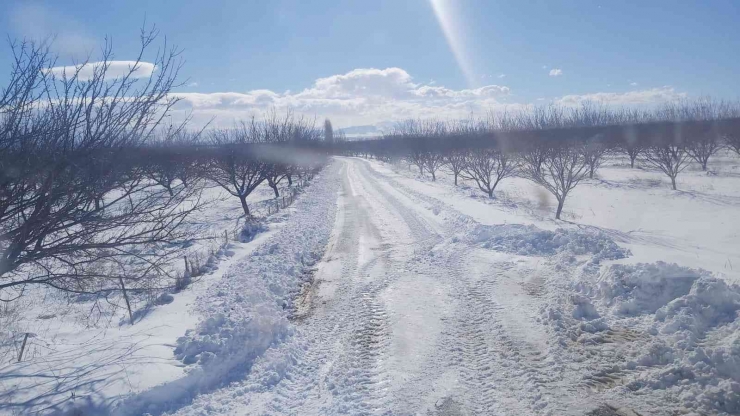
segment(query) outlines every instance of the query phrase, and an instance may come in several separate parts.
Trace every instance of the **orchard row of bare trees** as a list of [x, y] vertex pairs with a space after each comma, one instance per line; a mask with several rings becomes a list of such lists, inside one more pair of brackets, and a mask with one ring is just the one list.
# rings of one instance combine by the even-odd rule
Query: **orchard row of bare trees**
[[447, 170], [453, 177], [456, 186], [459, 178], [474, 182], [481, 191], [492, 197], [496, 188], [504, 179], [515, 176], [526, 178], [545, 188], [557, 201], [556, 218], [560, 218], [566, 198], [574, 188], [586, 178], [593, 178], [606, 157], [611, 154], [624, 154], [634, 169], [636, 162], [665, 174], [671, 180], [672, 190], [677, 188], [676, 178], [693, 160], [705, 170], [710, 159], [725, 147], [740, 155], [740, 104], [703, 99], [668, 104], [655, 110], [614, 109], [587, 104], [577, 108], [545, 107], [514, 113], [496, 113], [483, 120], [466, 120], [447, 122], [435, 120], [410, 120], [400, 123], [388, 134], [380, 139], [343, 143], [338, 148], [345, 154], [375, 157], [384, 161], [404, 160], [435, 181], [439, 170]]
[[55, 59], [45, 44], [13, 43], [13, 65], [7, 86], [0, 91], [0, 301], [10, 301], [23, 295], [31, 287], [42, 285], [70, 293], [112, 297], [122, 294], [127, 301], [131, 291], [168, 288], [174, 285], [172, 263], [194, 235], [190, 218], [208, 204], [202, 193], [207, 186], [219, 186], [240, 200], [245, 216], [251, 217], [246, 198], [262, 183], [267, 183], [278, 197], [280, 184], [313, 175], [325, 163], [326, 153], [319, 144], [324, 132], [311, 120], [274, 112], [228, 128], [194, 132], [187, 129], [187, 120], [175, 126], [165, 122], [179, 100], [172, 90], [178, 86], [179, 51], [164, 43], [153, 58], [157, 69], [148, 77], [140, 77], [142, 60], [156, 38], [155, 30], [142, 30], [140, 55], [124, 74], [111, 72], [112, 48], [107, 44], [99, 62], [85, 62], [60, 72], [55, 66]]

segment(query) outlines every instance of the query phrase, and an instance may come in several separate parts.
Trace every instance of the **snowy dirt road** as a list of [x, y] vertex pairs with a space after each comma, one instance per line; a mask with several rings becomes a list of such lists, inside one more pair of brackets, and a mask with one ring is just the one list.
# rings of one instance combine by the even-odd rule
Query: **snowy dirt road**
[[315, 273], [313, 285], [301, 294], [292, 317], [297, 330], [291, 340], [268, 352], [238, 387], [231, 386], [201, 397], [177, 414], [364, 414], [563, 414], [567, 409], [568, 388], [561, 389], [561, 366], [549, 355], [545, 328], [536, 319], [539, 301], [546, 292], [537, 259], [485, 250], [459, 237], [476, 224], [433, 199], [415, 193], [376, 172], [369, 163], [358, 159], [341, 159], [341, 183], [336, 220], [329, 246]]
[[[504, 220], [484, 224], [458, 210], [445, 198], [405, 182], [378, 163], [354, 158], [337, 158], [323, 180], [334, 184], [317, 201], [337, 208], [321, 223], [323, 256], [312, 268], [313, 275], [279, 313], [286, 317], [287, 336], [260, 354], [244, 376], [219, 389], [200, 395], [174, 415], [376, 415], [572, 415], [607, 414], [740, 414], [740, 339], [736, 335], [740, 326], [740, 289], [707, 272], [658, 261], [648, 264], [624, 265], [633, 253], [616, 243], [607, 232], [566, 222], [544, 229], [525, 212], [508, 213]], [[239, 282], [244, 271], [234, 270], [234, 288], [250, 286]], [[296, 245], [284, 239], [268, 247]], [[228, 310], [236, 305], [226, 301], [220, 308]], [[495, 218], [497, 209], [487, 208]]]

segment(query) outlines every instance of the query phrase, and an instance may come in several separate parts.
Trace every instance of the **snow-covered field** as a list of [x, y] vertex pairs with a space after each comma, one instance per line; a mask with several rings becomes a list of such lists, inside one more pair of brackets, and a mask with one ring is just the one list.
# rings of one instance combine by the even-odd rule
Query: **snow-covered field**
[[[0, 368], [0, 414], [23, 414], [59, 403], [60, 414], [73, 408], [86, 414], [259, 415], [407, 414], [434, 415], [582, 415], [604, 405], [634, 410], [644, 415], [703, 414], [740, 414], [740, 286], [740, 168], [740, 160], [726, 155], [709, 164], [712, 174], [688, 169], [678, 177], [680, 191], [671, 191], [665, 177], [612, 160], [598, 171], [598, 178], [581, 183], [566, 200], [564, 221], [553, 221], [554, 204], [542, 190], [522, 179], [504, 180], [492, 201], [469, 183], [455, 187], [444, 173], [433, 183], [405, 167], [352, 158], [338, 158], [315, 178], [293, 207], [272, 217], [268, 230], [249, 243], [233, 243], [220, 253], [217, 269], [174, 297], [174, 302], [151, 309], [135, 326], [121, 324], [95, 330], [60, 324], [69, 320], [39, 314], [39, 307], [23, 319], [35, 320], [51, 350]], [[236, 207], [208, 209], [208, 221], [220, 233], [218, 217], [227, 223], [237, 217]]]

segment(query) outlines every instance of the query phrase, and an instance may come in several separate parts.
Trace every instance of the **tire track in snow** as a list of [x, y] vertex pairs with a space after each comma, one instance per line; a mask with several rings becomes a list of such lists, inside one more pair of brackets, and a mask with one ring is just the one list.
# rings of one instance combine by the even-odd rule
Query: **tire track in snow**
[[[380, 365], [388, 356], [387, 348], [390, 338], [388, 316], [382, 301], [378, 299], [379, 294], [403, 272], [407, 271], [405, 255], [409, 247], [403, 242], [410, 241], [415, 255], [428, 250], [441, 239], [406, 206], [382, 188], [360, 163], [347, 163], [343, 171], [343, 191], [347, 200], [342, 228], [337, 239], [336, 252], [341, 253], [342, 275], [335, 295], [322, 310], [314, 313], [322, 317], [308, 317], [300, 333], [306, 340], [304, 349], [297, 349], [291, 357], [293, 362], [282, 381], [274, 387], [273, 397], [265, 408], [269, 413], [282, 414], [376, 414], [386, 412], [390, 407], [386, 394], [389, 382]], [[395, 242], [382, 244], [374, 248], [375, 257], [360, 266], [360, 235], [370, 235], [380, 241]], [[405, 227], [394, 227], [390, 235], [383, 239], [373, 220], [385, 219], [398, 218]]]
[[[396, 227], [382, 240], [396, 243], [380, 245], [384, 248], [378, 275], [383, 277], [376, 278], [361, 293], [359, 322], [363, 323], [353, 335], [351, 345], [355, 346], [348, 355], [348, 360], [356, 370], [350, 372], [350, 377], [344, 385], [348, 386], [346, 397], [360, 398], [364, 396], [360, 408], [361, 414], [375, 414], [387, 412], [391, 407], [387, 395], [389, 380], [379, 363], [388, 361], [390, 337], [390, 332], [387, 312], [382, 302], [378, 299], [381, 292], [397, 280], [399, 275], [413, 273], [409, 268], [408, 262], [422, 253], [426, 253], [442, 239], [422, 220], [415, 215], [412, 210], [382, 188], [375, 177], [370, 175], [364, 164], [354, 164], [357, 168], [358, 180], [363, 188], [367, 187], [366, 196], [376, 201], [372, 204], [376, 207], [384, 206], [391, 216], [400, 219], [409, 232], [408, 236]], [[348, 405], [333, 409], [341, 412], [349, 411], [352, 407]], [[409, 245], [412, 251], [412, 259], [408, 258]]]
[[[267, 407], [276, 414], [310, 414], [329, 413], [336, 407], [342, 408], [348, 406], [344, 401], [345, 391], [341, 390], [342, 381], [337, 380], [342, 374], [355, 370], [352, 365], [353, 358], [347, 359], [345, 354], [354, 350], [353, 336], [357, 336], [358, 324], [367, 320], [367, 309], [353, 307], [353, 304], [366, 305], [355, 287], [357, 283], [381, 259], [377, 257], [360, 266], [360, 237], [364, 234], [378, 235], [366, 211], [364, 197], [355, 193], [355, 188], [349, 180], [352, 165], [346, 164], [341, 171], [344, 208], [342, 212], [342, 223], [335, 250], [330, 255], [342, 263], [341, 274], [335, 294], [327, 302], [322, 310], [315, 312], [324, 314], [321, 319], [310, 315], [300, 329], [300, 337], [305, 339], [304, 348], [299, 348], [285, 378], [275, 388], [274, 397]], [[349, 350], [345, 348], [349, 342], [351, 346]]]
[[467, 398], [472, 414], [537, 414], [542, 413], [548, 404], [545, 394], [548, 390], [548, 385], [557, 379], [552, 372], [552, 364], [543, 359], [543, 353], [531, 345], [520, 339], [508, 329], [504, 320], [508, 312], [490, 295], [496, 291], [496, 277], [492, 276], [488, 279], [468, 282], [463, 292], [464, 313], [460, 315], [458, 336], [461, 341], [463, 376], [464, 382], [467, 386]]
[[[545, 358], [547, 352], [527, 342], [516, 329], [505, 323], [508, 314], [519, 312], [508, 310], [495, 300], [495, 294], [501, 290], [496, 284], [507, 267], [498, 263], [499, 270], [493, 270], [476, 280], [469, 278], [476, 273], [465, 266], [472, 260], [467, 257], [475, 248], [459, 242], [443, 261], [449, 278], [458, 280], [457, 307], [459, 311], [455, 319], [451, 319], [452, 327], [444, 331], [449, 334], [445, 339], [447, 346], [439, 349], [448, 352], [448, 367], [459, 367], [463, 390], [463, 407], [473, 414], [548, 414], [550, 405], [545, 394], [551, 386], [559, 381], [560, 368]], [[362, 161], [363, 167], [371, 171], [374, 176], [403, 191], [405, 195], [453, 214], [453, 218], [445, 224], [445, 234], [454, 235], [460, 232], [461, 227], [471, 227], [478, 222], [432, 197], [421, 194], [374, 170], [368, 162]], [[524, 287], [525, 293], [530, 290], [533, 297], [540, 297], [546, 290], [541, 280], [534, 279]]]

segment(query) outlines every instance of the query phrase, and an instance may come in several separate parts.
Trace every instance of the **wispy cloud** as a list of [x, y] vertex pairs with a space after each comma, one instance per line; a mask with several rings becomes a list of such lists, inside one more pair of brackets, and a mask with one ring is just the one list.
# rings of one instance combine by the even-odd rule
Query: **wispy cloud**
[[[109, 61], [105, 74], [106, 79], [118, 78], [131, 73], [131, 78], [146, 78], [150, 77], [156, 68], [155, 64], [147, 62], [139, 62], [138, 64], [134, 61]], [[49, 71], [57, 77], [71, 77], [78, 73], [78, 79], [82, 81], [88, 80], [92, 78], [96, 71], [100, 71], [105, 62], [91, 62], [83, 65], [52, 67]]]
[[506, 74], [502, 74], [504, 73], [498, 75], [499, 80], [500, 79], [504, 78], [505, 76], [506, 78]]
[[632, 86], [636, 86], [639, 84], [636, 82], [632, 82], [628, 85]]
[[563, 75], [563, 71], [561, 69], [557, 68], [554, 68], [549, 71], [549, 76], [554, 77], [560, 76]]
[[564, 105], [579, 105], [584, 102], [593, 102], [602, 103], [608, 105], [629, 106], [658, 104], [658, 103], [675, 101], [686, 97], [686, 93], [678, 92], [673, 87], [664, 87], [620, 93], [602, 92], [579, 95], [567, 95], [556, 100], [554, 103]]

